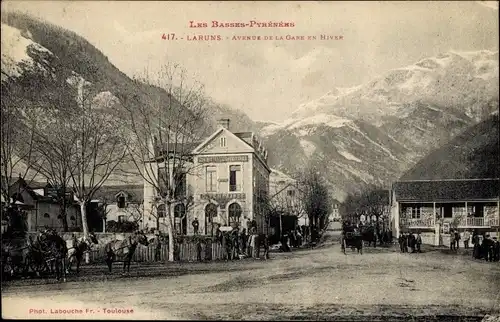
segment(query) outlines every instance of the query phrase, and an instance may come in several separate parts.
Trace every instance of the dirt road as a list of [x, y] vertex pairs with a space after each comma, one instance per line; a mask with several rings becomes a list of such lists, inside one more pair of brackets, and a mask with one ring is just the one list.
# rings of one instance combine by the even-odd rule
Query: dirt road
[[[174, 319], [302, 319], [339, 320], [343, 318], [366, 320], [366, 316], [379, 316], [381, 320], [400, 318], [404, 319], [410, 315], [423, 321], [442, 320], [441, 315], [460, 315], [469, 316], [469, 320], [476, 320], [488, 313], [500, 314], [500, 264], [474, 261], [468, 256], [448, 254], [435, 250], [420, 254], [400, 254], [391, 249], [367, 248], [362, 256], [355, 253], [341, 254], [339, 245], [330, 237], [325, 246], [312, 250], [297, 251], [292, 254], [280, 254], [268, 261], [240, 261], [225, 263], [170, 264], [147, 267], [132, 267], [131, 277], [120, 277], [118, 272], [111, 276], [104, 275], [104, 270], [93, 268], [90, 277], [61, 284], [30, 285], [25, 282], [16, 282], [5, 285], [2, 294], [3, 317], [45, 318]], [[75, 311], [64, 314], [58, 311], [63, 309]], [[121, 313], [112, 313], [111, 309], [121, 309]]]

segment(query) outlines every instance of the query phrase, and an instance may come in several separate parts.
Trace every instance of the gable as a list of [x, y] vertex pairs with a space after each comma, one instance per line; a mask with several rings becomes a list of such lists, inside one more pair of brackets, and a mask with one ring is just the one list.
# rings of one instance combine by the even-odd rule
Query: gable
[[[231, 153], [250, 153], [254, 151], [252, 147], [246, 142], [241, 139], [226, 129], [222, 128], [216, 132], [205, 142], [201, 145], [195, 149], [195, 153], [200, 154], [208, 154]], [[221, 139], [225, 139], [225, 146], [221, 146]]]

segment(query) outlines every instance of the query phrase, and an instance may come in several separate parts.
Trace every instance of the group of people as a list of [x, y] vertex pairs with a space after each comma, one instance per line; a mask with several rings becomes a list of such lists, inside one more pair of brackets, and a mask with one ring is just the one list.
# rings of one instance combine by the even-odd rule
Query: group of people
[[417, 235], [413, 234], [413, 232], [408, 232], [410, 233], [401, 233], [398, 239], [398, 241], [400, 248], [400, 252], [403, 253], [420, 253], [421, 251], [422, 239], [420, 232], [417, 232]]
[[[266, 248], [266, 237], [257, 233], [257, 224], [255, 220], [247, 222], [248, 232], [246, 228], [240, 228], [237, 226], [233, 227], [231, 231], [220, 231], [220, 225], [218, 225], [216, 233], [216, 238], [222, 246], [224, 253], [224, 258], [227, 260], [240, 259], [246, 257], [259, 258], [260, 254], [260, 247], [261, 243], [264, 243], [264, 256], [268, 259], [268, 244]], [[264, 241], [260, 239], [264, 237]]]
[[496, 262], [500, 261], [500, 241], [495, 237], [491, 238], [489, 234], [481, 235], [474, 231], [472, 238], [473, 250], [472, 256], [476, 259], [483, 259], [492, 262]]

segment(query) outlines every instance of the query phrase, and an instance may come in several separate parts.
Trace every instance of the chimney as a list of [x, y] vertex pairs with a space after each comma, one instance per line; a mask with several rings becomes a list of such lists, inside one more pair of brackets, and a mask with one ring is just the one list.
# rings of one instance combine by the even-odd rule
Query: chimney
[[229, 130], [230, 120], [231, 119], [219, 119], [218, 121], [218, 125], [223, 127], [228, 130]]

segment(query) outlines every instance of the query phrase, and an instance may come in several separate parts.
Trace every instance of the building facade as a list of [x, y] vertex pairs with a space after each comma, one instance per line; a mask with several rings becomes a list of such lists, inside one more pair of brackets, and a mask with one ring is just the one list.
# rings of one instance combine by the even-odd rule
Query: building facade
[[[192, 223], [195, 218], [199, 221], [198, 233], [209, 235], [215, 233], [216, 225], [231, 226], [237, 225], [246, 229], [248, 221], [256, 220], [258, 230], [262, 232], [267, 230], [265, 215], [266, 207], [262, 204], [269, 197], [269, 178], [271, 170], [267, 164], [267, 151], [259, 140], [252, 132], [234, 133], [230, 131], [230, 119], [219, 120], [219, 128], [202, 142], [194, 142], [183, 146], [189, 157], [189, 161], [184, 164], [191, 169], [179, 179], [179, 194], [184, 195], [189, 202], [177, 202], [171, 205], [174, 216], [176, 233], [189, 236], [195, 232]], [[164, 204], [158, 203], [158, 182], [152, 182], [144, 180], [144, 213], [146, 217], [150, 214], [154, 218], [159, 217], [161, 224], [160, 231], [166, 231], [168, 223], [167, 212]], [[162, 175], [162, 162], [152, 161], [157, 163], [145, 165], [150, 169], [157, 171], [156, 180]]]
[[154, 217], [144, 215], [143, 203], [144, 189], [143, 185], [116, 185], [112, 186], [102, 186], [94, 195], [91, 208], [95, 211], [102, 211], [103, 213], [98, 215], [102, 217], [103, 223], [103, 231], [106, 231], [106, 227], [109, 222], [135, 222], [139, 225], [139, 229], [144, 229], [148, 230], [156, 227], [156, 221]]
[[451, 230], [466, 231], [477, 231], [497, 235], [500, 227], [500, 179], [465, 179], [463, 180], [437, 180], [401, 181], [393, 184], [391, 195], [391, 221], [393, 232], [397, 237], [401, 232], [412, 231], [418, 231], [422, 233], [424, 243], [439, 245], [447, 244]]
[[[21, 209], [27, 213], [27, 225], [28, 231], [35, 231], [46, 228], [51, 228], [60, 231], [64, 231], [63, 221], [61, 215], [61, 209], [60, 205], [54, 196], [54, 190], [48, 183], [30, 182], [29, 184], [24, 180], [20, 178], [10, 186], [9, 191], [12, 201], [16, 203]], [[75, 203], [70, 201], [74, 198], [69, 194], [67, 195], [68, 203], [66, 210], [67, 222], [69, 231], [77, 231], [81, 230], [82, 224], [79, 206]]]

